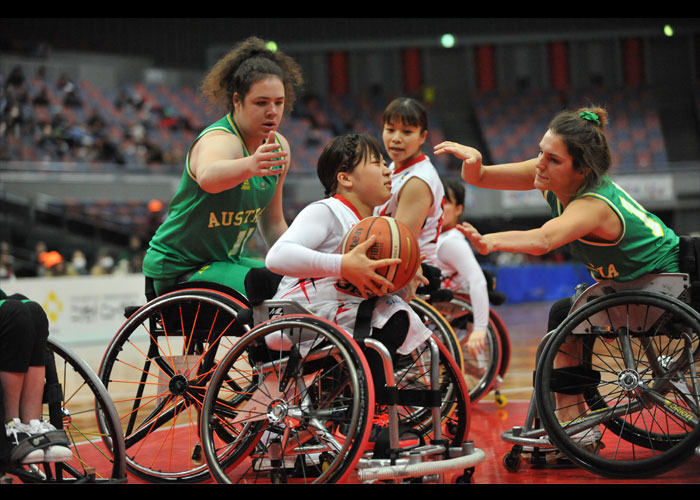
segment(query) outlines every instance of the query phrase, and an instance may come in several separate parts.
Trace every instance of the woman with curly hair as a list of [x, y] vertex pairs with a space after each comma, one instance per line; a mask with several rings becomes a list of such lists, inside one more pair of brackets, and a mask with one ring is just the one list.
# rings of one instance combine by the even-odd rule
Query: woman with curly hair
[[203, 80], [202, 91], [212, 104], [225, 110], [226, 115], [203, 130], [190, 147], [179, 187], [170, 204], [167, 218], [157, 230], [151, 241], [143, 263], [143, 273], [152, 280], [157, 295], [170, 285], [192, 279], [211, 281], [227, 285], [245, 294], [244, 279], [250, 267], [261, 267], [264, 263], [242, 256], [243, 249], [258, 227], [267, 246], [271, 246], [287, 228], [282, 209], [282, 188], [290, 161], [289, 142], [277, 131], [285, 112], [292, 109], [296, 95], [295, 90], [303, 81], [299, 65], [290, 57], [281, 52], [269, 50], [262, 39], [251, 37], [241, 42], [215, 64]]

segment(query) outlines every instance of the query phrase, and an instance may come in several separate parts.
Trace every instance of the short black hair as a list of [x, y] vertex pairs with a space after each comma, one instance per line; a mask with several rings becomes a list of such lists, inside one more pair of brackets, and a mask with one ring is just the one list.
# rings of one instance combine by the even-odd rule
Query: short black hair
[[366, 134], [351, 133], [338, 136], [325, 146], [317, 162], [317, 174], [325, 190], [325, 195], [330, 196], [336, 193], [337, 186], [337, 173], [342, 172], [352, 172], [356, 166], [369, 157], [382, 158], [382, 147], [378, 139]]
[[418, 101], [412, 98], [401, 97], [393, 100], [386, 108], [382, 116], [383, 124], [399, 122], [404, 125], [409, 126], [418, 126], [422, 132], [428, 129], [428, 125], [427, 112], [424, 106]]
[[[457, 205], [464, 205], [466, 192], [465, 193], [465, 188], [463, 183], [457, 179], [443, 179], [442, 182], [445, 191], [445, 195], [448, 199]], [[454, 195], [454, 200], [450, 199], [449, 192], [452, 191], [453, 197]]]

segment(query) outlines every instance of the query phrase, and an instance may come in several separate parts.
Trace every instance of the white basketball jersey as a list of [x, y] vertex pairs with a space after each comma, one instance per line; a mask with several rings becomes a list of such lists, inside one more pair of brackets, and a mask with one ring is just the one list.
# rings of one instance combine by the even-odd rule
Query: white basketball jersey
[[389, 167], [392, 171], [391, 177], [392, 185], [392, 196], [388, 202], [374, 210], [374, 215], [381, 215], [394, 216], [397, 208], [399, 194], [407, 181], [413, 177], [417, 177], [427, 184], [433, 194], [433, 200], [418, 238], [421, 253], [427, 255], [423, 262], [437, 266], [436, 246], [438, 237], [440, 233], [443, 218], [444, 194], [444, 189], [437, 171], [426, 154], [421, 154], [410, 163], [397, 170], [393, 162]]
[[[342, 253], [341, 245], [346, 234], [349, 230], [361, 220], [361, 216], [357, 210], [348, 200], [341, 196], [337, 195], [336, 196], [316, 201], [311, 205], [321, 204], [326, 205], [329, 209], [328, 215], [325, 220], [316, 222], [330, 228], [329, 237], [325, 240], [314, 250], [325, 253]], [[296, 278], [284, 276], [277, 290], [287, 290], [295, 286], [299, 280]]]
[[[353, 336], [358, 306], [363, 298], [353, 294], [343, 286], [337, 277], [331, 277], [312, 279], [303, 279], [284, 276], [273, 299], [291, 300], [300, 304], [316, 315], [334, 322]], [[383, 328], [388, 320], [397, 312], [404, 311], [409, 314], [409, 332], [403, 344], [397, 351], [401, 354], [407, 354], [424, 342], [432, 333], [423, 323], [420, 317], [398, 296], [388, 294], [379, 298], [374, 308], [371, 324], [373, 328]], [[315, 221], [320, 225], [327, 225], [330, 229], [327, 239], [314, 250], [326, 253], [342, 253], [341, 245], [347, 232], [361, 220], [361, 216], [347, 199], [339, 196], [314, 202], [328, 206], [330, 212], [324, 220]]]

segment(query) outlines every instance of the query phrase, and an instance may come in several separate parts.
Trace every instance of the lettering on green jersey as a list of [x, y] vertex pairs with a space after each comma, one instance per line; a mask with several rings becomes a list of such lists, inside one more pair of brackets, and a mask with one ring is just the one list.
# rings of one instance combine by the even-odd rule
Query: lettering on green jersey
[[222, 211], [220, 217], [217, 217], [216, 212], [210, 212], [209, 219], [208, 228], [213, 228], [221, 226], [239, 226], [242, 224], [256, 224], [260, 214], [265, 209], [258, 208], [256, 209], [250, 209], [237, 212], [227, 211]]
[[641, 220], [647, 228], [649, 228], [654, 236], [659, 237], [663, 237], [664, 233], [662, 228], [660, 224], [649, 217], [646, 212], [636, 207], [625, 199], [620, 197], [621, 204], [627, 211], [635, 216]]
[[619, 276], [619, 272], [616, 269], [614, 264], [609, 264], [606, 273], [604, 266], [595, 267], [593, 264], [589, 263], [585, 265], [589, 270], [593, 274], [597, 273], [597, 275], [604, 279], [613, 279]]

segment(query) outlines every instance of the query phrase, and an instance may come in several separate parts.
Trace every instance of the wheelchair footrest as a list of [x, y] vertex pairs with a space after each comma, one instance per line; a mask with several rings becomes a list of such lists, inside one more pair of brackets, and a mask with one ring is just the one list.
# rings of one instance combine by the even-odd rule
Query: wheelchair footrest
[[370, 482], [380, 480], [391, 480], [403, 478], [409, 478], [426, 477], [450, 472], [467, 470], [484, 461], [485, 457], [484, 451], [473, 447], [473, 443], [464, 443], [461, 448], [455, 447], [447, 449], [443, 446], [427, 445], [416, 448], [401, 454], [396, 460], [371, 460], [361, 459], [358, 465], [357, 477], [362, 482]]
[[27, 437], [18, 443], [12, 450], [10, 458], [10, 463], [18, 463], [28, 454], [34, 450], [43, 449], [56, 445], [70, 447], [70, 441], [64, 430], [54, 430], [41, 434]]

